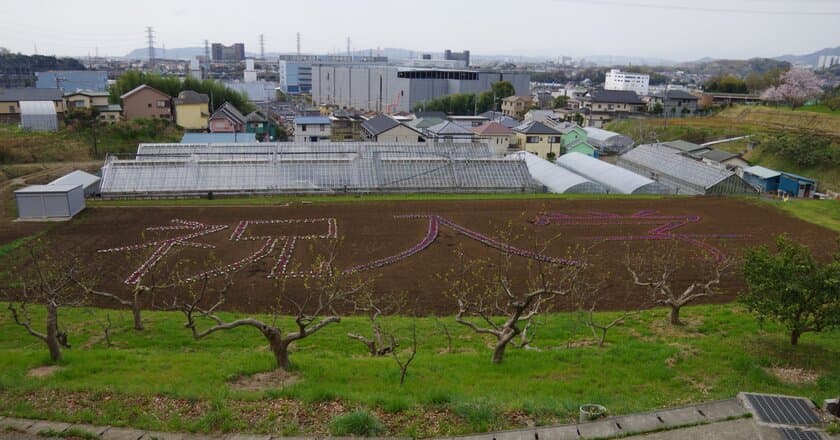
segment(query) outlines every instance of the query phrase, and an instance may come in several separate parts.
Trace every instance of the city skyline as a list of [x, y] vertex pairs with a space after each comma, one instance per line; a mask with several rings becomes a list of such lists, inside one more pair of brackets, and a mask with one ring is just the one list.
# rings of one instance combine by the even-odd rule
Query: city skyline
[[[380, 47], [436, 52], [467, 49], [478, 55], [538, 56], [542, 57], [620, 55], [688, 61], [705, 57], [722, 58], [774, 57], [786, 54], [806, 54], [827, 47], [840, 46], [834, 27], [840, 15], [840, 7], [834, 1], [808, 0], [793, 3], [775, 0], [706, 1], [701, 8], [688, 1], [638, 0], [532, 0], [523, 8], [499, 1], [477, 1], [449, 2], [429, 0], [420, 9], [381, 0], [362, 0], [351, 3], [316, 0], [301, 5], [258, 1], [224, 14], [208, 3], [192, 0], [173, 3], [150, 0], [128, 14], [101, 0], [87, 0], [69, 4], [35, 0], [5, 8], [7, 17], [0, 45], [14, 52], [72, 56], [121, 56], [146, 45], [146, 26], [154, 27], [156, 47], [201, 47], [206, 40], [228, 44], [243, 42], [250, 53], [259, 53], [259, 34], [265, 35], [265, 52], [295, 52], [297, 32], [302, 34], [302, 50], [307, 53], [345, 53], [347, 36], [354, 51]], [[64, 31], [66, 22], [80, 15], [85, 17], [85, 27], [76, 26]]]

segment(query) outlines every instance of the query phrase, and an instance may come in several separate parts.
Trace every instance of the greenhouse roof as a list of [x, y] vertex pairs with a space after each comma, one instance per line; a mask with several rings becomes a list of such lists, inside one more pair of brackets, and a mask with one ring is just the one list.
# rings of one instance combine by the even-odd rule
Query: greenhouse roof
[[707, 189], [734, 175], [734, 173], [679, 154], [674, 154], [671, 148], [652, 144], [639, 146], [621, 156], [621, 160], [633, 163], [655, 171], [659, 174], [675, 177], [691, 184], [697, 185]]
[[571, 152], [557, 158], [556, 163], [560, 166], [622, 194], [647, 193], [666, 194], [670, 192], [667, 188], [652, 180], [625, 169], [581, 153]]
[[556, 165], [531, 153], [525, 152], [518, 152], [507, 156], [512, 159], [524, 160], [533, 179], [540, 183], [553, 193], [605, 193], [606, 191], [602, 185], [591, 181], [562, 167]]

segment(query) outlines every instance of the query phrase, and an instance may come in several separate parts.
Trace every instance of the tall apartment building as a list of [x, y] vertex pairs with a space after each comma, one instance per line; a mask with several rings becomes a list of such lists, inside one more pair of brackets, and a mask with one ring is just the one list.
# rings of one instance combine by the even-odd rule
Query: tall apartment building
[[824, 56], [826, 55], [818, 57], [817, 69], [827, 69], [835, 65], [840, 64], [840, 56], [833, 55]]
[[530, 75], [523, 73], [500, 72], [463, 69], [413, 68], [396, 66], [315, 64], [312, 67], [312, 97], [316, 104], [334, 105], [343, 108], [387, 112], [411, 111], [416, 104], [446, 95], [461, 93], [479, 93], [490, 90], [492, 84], [501, 81], [511, 81], [517, 95], [528, 95], [530, 91]]
[[219, 43], [213, 43], [211, 49], [213, 61], [240, 61], [245, 59], [245, 51], [243, 43], [236, 43], [230, 46], [226, 46]]
[[607, 90], [630, 91], [634, 91], [640, 96], [647, 96], [649, 93], [649, 75], [645, 74], [639, 74], [622, 72], [618, 69], [612, 69], [606, 73], [606, 77], [604, 89]]

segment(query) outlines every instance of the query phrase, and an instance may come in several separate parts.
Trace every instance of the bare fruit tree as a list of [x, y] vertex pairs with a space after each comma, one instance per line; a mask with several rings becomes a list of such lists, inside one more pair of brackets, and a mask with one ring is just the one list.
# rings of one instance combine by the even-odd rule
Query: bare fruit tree
[[400, 296], [385, 298], [377, 295], [368, 289], [356, 298], [348, 299], [353, 306], [354, 312], [366, 315], [370, 323], [372, 336], [368, 337], [360, 334], [350, 332], [346, 335], [352, 339], [357, 340], [364, 344], [371, 356], [384, 356], [390, 354], [397, 348], [397, 344], [396, 340], [384, 331], [380, 322], [380, 317], [398, 314], [404, 300]]
[[415, 358], [417, 353], [417, 339], [416, 322], [412, 320], [412, 323], [410, 328], [411, 336], [411, 344], [409, 349], [407, 355], [402, 355], [397, 351], [398, 343], [396, 337], [392, 332], [387, 335], [391, 342], [391, 347], [394, 347], [390, 354], [400, 369], [400, 386], [404, 385], [408, 370]]
[[[548, 310], [555, 298], [568, 294], [582, 270], [583, 265], [539, 257], [533, 259], [515, 255], [512, 248], [502, 248], [496, 260], [468, 259], [462, 250], [458, 250], [458, 265], [449, 278], [452, 294], [458, 305], [456, 322], [467, 327], [476, 333], [491, 336], [496, 340], [492, 358], [492, 363], [502, 363], [506, 348], [529, 324], [532, 319]], [[514, 270], [524, 273], [525, 281], [514, 282]], [[544, 255], [546, 246], [539, 246], [543, 252], [535, 252], [534, 255]], [[531, 342], [526, 338], [523, 343]]]
[[[73, 255], [65, 254], [56, 250], [51, 244], [39, 240], [25, 245], [18, 257], [22, 264], [10, 271], [9, 279], [4, 282], [3, 291], [4, 295], [9, 301], [8, 308], [15, 323], [25, 328], [30, 335], [44, 342], [48, 348], [52, 362], [60, 362], [62, 355], [62, 347], [70, 348], [67, 332], [61, 330], [59, 319], [59, 311], [61, 307], [82, 305], [83, 297], [74, 280], [81, 276], [82, 263], [80, 259]], [[44, 306], [46, 314], [44, 331], [39, 330], [33, 322], [30, 312], [30, 305]]]
[[[77, 280], [77, 284], [90, 296], [105, 298], [131, 310], [133, 319], [133, 326], [135, 331], [143, 331], [145, 328], [142, 318], [142, 301], [147, 298], [151, 297], [156, 291], [174, 287], [179, 284], [176, 275], [169, 278], [162, 276], [162, 270], [161, 265], [154, 264], [149, 266], [147, 273], [134, 284], [121, 283], [124, 287], [124, 292], [119, 294], [101, 289], [97, 289]], [[128, 267], [133, 267], [137, 265], [135, 261], [129, 260]]]
[[[266, 339], [276, 360], [276, 367], [288, 371], [291, 367], [289, 356], [289, 346], [295, 342], [311, 336], [328, 325], [340, 322], [341, 319], [335, 308], [348, 298], [365, 288], [366, 284], [362, 280], [354, 279], [333, 267], [334, 253], [327, 259], [319, 259], [314, 267], [321, 272], [319, 276], [314, 276], [306, 282], [298, 292], [288, 288], [285, 278], [277, 280], [276, 286], [279, 305], [274, 311], [274, 317], [271, 322], [251, 317], [229, 321], [224, 320], [216, 314], [223, 304], [229, 291], [236, 287], [233, 274], [226, 274], [221, 281], [206, 277], [192, 285], [191, 292], [192, 301], [179, 306], [187, 320], [185, 327], [190, 329], [195, 339], [202, 339], [216, 332], [235, 329], [241, 327], [251, 327], [260, 331]], [[290, 312], [294, 321], [294, 330], [284, 331], [278, 323], [283, 305]], [[203, 330], [199, 329], [199, 317], [210, 321], [211, 325]], [[207, 307], [200, 306], [209, 302], [213, 305]]]
[[627, 251], [625, 265], [634, 285], [646, 289], [653, 304], [669, 307], [670, 311], [669, 321], [673, 325], [681, 325], [680, 312], [682, 307], [699, 299], [718, 295], [722, 276], [728, 272], [734, 263], [733, 259], [702, 254], [680, 255], [676, 244], [661, 252], [650, 252], [633, 256]]

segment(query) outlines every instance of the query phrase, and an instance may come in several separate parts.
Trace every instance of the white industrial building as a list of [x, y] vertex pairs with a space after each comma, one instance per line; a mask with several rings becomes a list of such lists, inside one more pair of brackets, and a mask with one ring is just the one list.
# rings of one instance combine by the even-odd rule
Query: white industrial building
[[33, 185], [14, 191], [19, 220], [59, 220], [71, 218], [85, 208], [83, 185]]
[[410, 112], [416, 104], [447, 95], [463, 93], [480, 93], [491, 89], [491, 85], [500, 81], [509, 81], [514, 87], [516, 95], [530, 95], [530, 75], [525, 73], [496, 72], [465, 69], [420, 68], [355, 64], [343, 65], [313, 64], [312, 69], [312, 97], [315, 104], [332, 105], [340, 107], [389, 113], [404, 111]]
[[649, 93], [649, 75], [623, 72], [618, 69], [611, 69], [606, 75], [604, 90], [635, 91], [639, 96], [647, 96]]
[[840, 64], [840, 56], [834, 55], [822, 55], [824, 56], [819, 56], [816, 68], [819, 69], [827, 69], [835, 65]]

